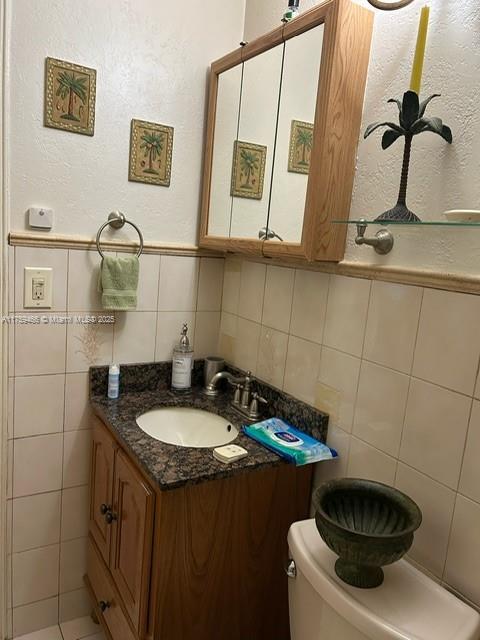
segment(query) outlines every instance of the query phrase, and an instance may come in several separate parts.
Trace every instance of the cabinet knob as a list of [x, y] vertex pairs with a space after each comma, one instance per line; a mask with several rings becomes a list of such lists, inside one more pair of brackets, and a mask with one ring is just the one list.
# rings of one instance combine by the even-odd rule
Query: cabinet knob
[[111, 523], [115, 520], [117, 520], [117, 515], [113, 513], [110, 511], [108, 511], [105, 517], [107, 524], [113, 524]]
[[98, 603], [100, 610], [103, 612], [101, 613], [105, 612], [106, 609], [110, 608], [111, 604], [111, 603], [107, 601], [102, 600]]
[[101, 504], [100, 508], [100, 512], [102, 515], [106, 515], [110, 510], [111, 512], [111, 507], [105, 504]]

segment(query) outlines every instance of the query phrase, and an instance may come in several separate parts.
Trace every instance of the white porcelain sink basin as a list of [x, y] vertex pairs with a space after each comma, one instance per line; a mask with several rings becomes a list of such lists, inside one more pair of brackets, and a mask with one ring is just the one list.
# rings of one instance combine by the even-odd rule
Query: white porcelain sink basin
[[168, 444], [187, 447], [206, 448], [224, 445], [234, 440], [238, 434], [238, 430], [227, 420], [218, 415], [198, 409], [175, 407], [155, 409], [143, 414], [136, 419], [138, 426], [146, 433], [156, 439]]

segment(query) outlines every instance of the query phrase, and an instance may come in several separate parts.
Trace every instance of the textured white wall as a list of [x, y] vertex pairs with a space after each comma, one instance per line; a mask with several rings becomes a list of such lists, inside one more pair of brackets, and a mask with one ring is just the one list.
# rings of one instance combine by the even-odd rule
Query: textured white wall
[[[454, 3], [444, 0], [431, 0], [430, 24], [422, 90], [423, 97], [432, 93], [442, 93], [442, 97], [431, 103], [427, 113], [441, 117], [453, 129], [454, 143], [451, 147], [432, 134], [424, 134], [414, 140], [408, 201], [411, 209], [425, 220], [441, 219], [443, 210], [455, 208], [480, 209], [480, 146], [477, 141], [480, 135], [480, 112], [478, 106], [480, 98], [480, 6], [476, 0], [464, 0]], [[375, 25], [361, 133], [370, 122], [396, 118], [396, 106], [385, 104], [388, 98], [401, 96], [408, 87], [421, 2], [415, 2], [406, 8], [392, 12], [375, 11]], [[377, 256], [372, 248], [355, 246], [353, 228], [350, 233], [345, 260], [415, 267], [453, 272], [479, 273], [480, 267], [480, 229], [395, 228], [395, 248], [388, 256]], [[385, 152], [380, 149], [380, 135], [373, 134], [367, 141], [360, 141], [351, 217], [372, 217], [395, 204], [400, 171], [402, 148], [399, 142]], [[286, 0], [247, 0], [244, 38], [250, 40], [278, 25], [286, 4]], [[318, 3], [311, 0], [301, 0], [302, 11]], [[361, 0], [359, 4], [370, 7], [366, 0]]]
[[[25, 213], [30, 205], [50, 206], [55, 210], [55, 232], [92, 236], [112, 209], [120, 209], [140, 225], [146, 240], [191, 243], [196, 243], [203, 146], [206, 78], [210, 62], [236, 47], [242, 36], [245, 0], [190, 0], [186, 3], [172, 2], [166, 10], [163, 3], [149, 0], [84, 0], [79, 3], [68, 0], [9, 0], [11, 27], [8, 56], [9, 72], [9, 197], [12, 229], [26, 229]], [[95, 134], [94, 138], [43, 127], [44, 64], [46, 55], [97, 68], [97, 98]], [[130, 125], [132, 117], [173, 125], [175, 130], [171, 188], [166, 188], [127, 181]]]

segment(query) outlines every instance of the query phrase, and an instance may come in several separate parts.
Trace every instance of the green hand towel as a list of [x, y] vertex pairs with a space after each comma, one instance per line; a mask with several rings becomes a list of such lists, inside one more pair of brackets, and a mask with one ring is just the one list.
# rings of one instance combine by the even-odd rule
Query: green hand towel
[[135, 310], [137, 305], [137, 290], [139, 274], [139, 261], [137, 256], [120, 257], [106, 256], [102, 260], [99, 282], [99, 288], [102, 294], [102, 305], [105, 310], [116, 310], [120, 311]]

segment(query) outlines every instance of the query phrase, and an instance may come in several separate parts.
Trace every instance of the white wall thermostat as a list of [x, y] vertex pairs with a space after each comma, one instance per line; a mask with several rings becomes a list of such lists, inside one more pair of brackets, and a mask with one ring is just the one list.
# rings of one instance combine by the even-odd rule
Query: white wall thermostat
[[39, 207], [30, 207], [28, 210], [28, 222], [29, 226], [33, 228], [44, 229], [51, 229], [53, 225], [53, 210], [51, 209]]

